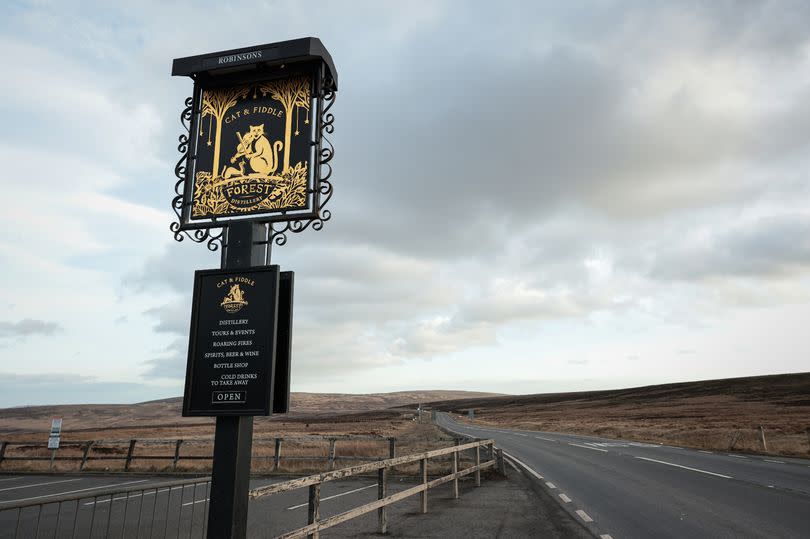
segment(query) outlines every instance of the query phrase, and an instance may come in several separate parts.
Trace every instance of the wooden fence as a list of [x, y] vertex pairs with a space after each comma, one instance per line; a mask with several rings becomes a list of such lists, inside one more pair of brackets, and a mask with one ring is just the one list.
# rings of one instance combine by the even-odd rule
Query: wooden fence
[[[425, 514], [428, 509], [428, 489], [451, 482], [453, 497], [459, 498], [459, 479], [464, 476], [474, 474], [476, 487], [481, 485], [481, 470], [497, 466], [501, 473], [505, 474], [502, 450], [494, 448], [494, 440], [488, 439], [405, 456], [395, 457], [380, 461], [323, 473], [266, 486], [251, 490], [249, 494], [251, 499], [309, 487], [308, 516], [308, 525], [280, 535], [277, 539], [289, 539], [305, 537], [318, 538], [320, 531], [376, 510], [378, 514], [378, 533], [387, 534], [387, 506], [414, 495], [420, 494], [420, 511]], [[323, 483], [358, 475], [377, 471], [378, 500], [324, 519], [320, 519], [320, 490]], [[393, 467], [416, 462], [420, 463], [420, 484], [393, 494], [388, 495], [388, 470]], [[428, 459], [451, 455], [452, 461], [452, 470], [450, 474], [429, 480], [428, 475]], [[470, 450], [474, 453], [474, 465], [459, 471], [459, 453]], [[488, 448], [489, 461], [481, 462], [481, 447]]]
[[[49, 461], [49, 469], [53, 469], [55, 462], [68, 461], [78, 463], [78, 470], [82, 471], [90, 461], [122, 461], [124, 471], [129, 471], [133, 461], [171, 461], [170, 471], [176, 471], [180, 461], [212, 461], [213, 440], [207, 439], [182, 440], [132, 439], [127, 440], [98, 440], [61, 442], [59, 449], [47, 449], [47, 441], [0, 441], [0, 471], [4, 462], [32, 462]], [[273, 454], [252, 454], [252, 462], [272, 463], [272, 471], [279, 471], [282, 462], [299, 461], [324, 461], [328, 470], [333, 470], [337, 461], [371, 461], [396, 457], [396, 438], [345, 435], [341, 436], [316, 436], [257, 438], [252, 442], [254, 450], [268, 447], [272, 444]], [[350, 443], [360, 441], [379, 442], [380, 454], [367, 456], [359, 455], [341, 455], [337, 449], [344, 443]], [[323, 444], [324, 455], [284, 455], [284, 446]], [[183, 454], [182, 447], [203, 444], [206, 448], [206, 454]], [[173, 447], [173, 454], [157, 454], [148, 450], [149, 446]]]

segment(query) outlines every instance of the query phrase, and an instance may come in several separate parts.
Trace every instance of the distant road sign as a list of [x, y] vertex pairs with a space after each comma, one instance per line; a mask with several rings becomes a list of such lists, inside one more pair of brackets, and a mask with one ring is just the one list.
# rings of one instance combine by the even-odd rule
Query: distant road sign
[[48, 449], [58, 449], [59, 447], [63, 418], [52, 418], [51, 423], [51, 427], [48, 442]]

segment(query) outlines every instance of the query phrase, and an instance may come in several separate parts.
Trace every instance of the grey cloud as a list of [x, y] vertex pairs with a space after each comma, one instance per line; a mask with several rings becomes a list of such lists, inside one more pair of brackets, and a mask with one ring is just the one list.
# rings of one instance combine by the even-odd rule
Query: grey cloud
[[44, 336], [52, 336], [64, 330], [59, 323], [27, 318], [17, 322], [0, 322], [0, 338], [4, 337], [8, 338], [15, 337]]
[[[351, 371], [497, 343], [498, 330], [516, 322], [563, 318], [583, 318], [602, 309], [620, 313], [679, 291], [660, 283], [741, 274], [764, 279], [806, 269], [806, 245], [785, 243], [784, 236], [807, 237], [805, 226], [797, 215], [788, 215], [769, 233], [733, 227], [706, 247], [684, 243], [690, 232], [767, 198], [774, 207], [807, 191], [806, 178], [783, 182], [782, 166], [795, 170], [809, 144], [810, 90], [781, 97], [773, 107], [758, 107], [751, 113], [705, 109], [700, 91], [674, 76], [660, 102], [645, 103], [644, 87], [676, 52], [696, 69], [711, 70], [712, 62], [748, 62], [746, 68], [766, 77], [773, 66], [791, 66], [808, 41], [808, 7], [799, 2], [790, 17], [776, 4], [655, 4], [635, 2], [595, 6], [527, 5], [477, 11], [453, 2], [441, 4], [434, 17], [399, 41], [389, 37], [396, 22], [373, 3], [364, 6], [380, 23], [356, 33], [356, 22], [332, 7], [325, 7], [334, 21], [321, 35], [338, 63], [342, 85], [336, 104], [333, 218], [322, 231], [293, 236], [287, 246], [275, 249], [273, 261], [297, 272], [295, 346], [299, 372], [330, 372], [337, 363]], [[126, 279], [126, 286], [137, 291], [168, 290], [189, 297], [193, 269], [218, 266], [217, 256], [189, 242], [171, 245]], [[152, 309], [157, 331], [186, 336], [189, 304], [180, 300]], [[184, 341], [149, 363], [150, 376], [180, 377], [185, 360]], [[583, 262], [600, 256], [613, 268], [601, 281]], [[172, 34], [160, 47], [191, 55], [182, 39]], [[491, 31], [470, 38], [469, 29], [484, 25]], [[373, 52], [367, 46], [369, 35], [380, 38]], [[221, 35], [209, 48], [229, 46]], [[678, 313], [691, 321], [693, 305]], [[512, 289], [497, 288], [505, 280]]]
[[739, 224], [700, 241], [688, 240], [672, 249], [662, 253], [655, 261], [650, 271], [650, 277], [663, 280], [698, 280], [728, 277], [756, 277], [763, 278], [784, 276], [791, 273], [808, 271], [810, 266], [810, 220], [801, 215], [782, 215]]
[[174, 339], [160, 356], [142, 362], [147, 370], [141, 375], [145, 379], [166, 379], [183, 380], [185, 376], [185, 371], [187, 362], [188, 344], [188, 336]]

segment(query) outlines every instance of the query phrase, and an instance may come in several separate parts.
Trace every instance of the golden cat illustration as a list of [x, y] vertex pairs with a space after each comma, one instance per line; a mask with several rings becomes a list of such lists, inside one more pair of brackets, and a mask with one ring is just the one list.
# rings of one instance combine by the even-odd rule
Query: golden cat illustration
[[[278, 153], [283, 147], [283, 141], [275, 141], [272, 145], [264, 133], [264, 123], [257, 126], [249, 126], [249, 131], [243, 135], [236, 133], [240, 141], [235, 154], [231, 157], [230, 162], [235, 163], [237, 159], [243, 156], [247, 158], [251, 169], [256, 176], [268, 176], [276, 172], [279, 164]], [[245, 161], [240, 161], [239, 168], [223, 167], [222, 178], [227, 179], [237, 176], [245, 176]]]

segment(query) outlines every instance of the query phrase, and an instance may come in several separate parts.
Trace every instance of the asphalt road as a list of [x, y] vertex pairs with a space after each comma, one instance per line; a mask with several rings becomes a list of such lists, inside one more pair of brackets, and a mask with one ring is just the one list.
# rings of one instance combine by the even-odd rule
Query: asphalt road
[[457, 422], [446, 414], [439, 414], [438, 423], [448, 430], [480, 438], [494, 438], [499, 446], [527, 473], [543, 484], [569, 512], [575, 515], [598, 536], [615, 538], [719, 538], [744, 537], [793, 538], [810, 537], [810, 460], [732, 454], [567, 434], [499, 429]]
[[[204, 537], [208, 493], [206, 486], [164, 486], [173, 478], [124, 475], [0, 475], [0, 539], [40, 537], [55, 538], [187, 538]], [[537, 497], [532, 491], [532, 485], [521, 485], [521, 481], [488, 476], [481, 487], [475, 487], [471, 476], [461, 482], [461, 498], [453, 499], [450, 485], [438, 487], [429, 491], [429, 514], [419, 512], [419, 497], [413, 497], [389, 507], [389, 537], [435, 538], [550, 537], [586, 537], [583, 530], [554, 503]], [[304, 489], [260, 498], [249, 503], [248, 538], [272, 537], [306, 524], [308, 489]], [[353, 478], [324, 484], [321, 493], [321, 517], [327, 517], [375, 500], [378, 493], [375, 478]], [[322, 532], [321, 537], [348, 538], [376, 536], [377, 516], [376, 511]], [[412, 480], [390, 477], [389, 494], [414, 486]], [[141, 489], [130, 494], [98, 495], [116, 486]], [[46, 503], [55, 497], [81, 495], [83, 499], [60, 504]], [[43, 502], [42, 506], [30, 507], [19, 513], [8, 507], [25, 502]], [[278, 482], [284, 478], [251, 480], [251, 488]]]

